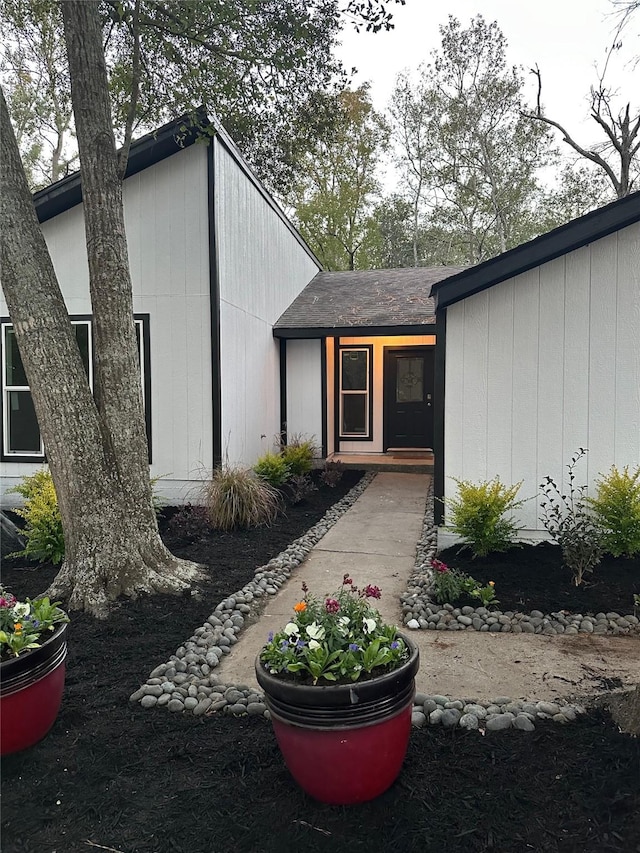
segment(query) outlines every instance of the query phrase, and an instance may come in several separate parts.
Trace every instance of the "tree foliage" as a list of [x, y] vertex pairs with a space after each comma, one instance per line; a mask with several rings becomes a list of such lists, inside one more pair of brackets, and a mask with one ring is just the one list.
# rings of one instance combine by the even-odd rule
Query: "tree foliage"
[[[431, 62], [420, 67], [416, 84], [407, 74], [398, 78], [391, 104], [394, 134], [400, 153], [398, 159], [407, 196], [414, 209], [414, 227], [416, 235], [421, 219], [437, 230], [456, 235], [447, 262], [477, 262], [512, 247], [537, 234], [534, 212], [539, 172], [551, 155], [547, 130], [523, 115], [523, 78], [517, 69], [506, 64], [506, 40], [495, 22], [488, 24], [478, 15], [466, 29], [451, 15], [447, 25], [441, 28], [441, 49], [433, 53]], [[414, 262], [420, 262], [414, 247]]]
[[[346, 74], [333, 53], [343, 26], [351, 24], [374, 31], [391, 27], [391, 7], [402, 0], [192, 0], [100, 0], [103, 37], [117, 138], [126, 143], [127, 130], [146, 131], [199, 105], [216, 115], [261, 176], [278, 190], [288, 187], [295, 173], [297, 160], [313, 139], [329, 131], [335, 115], [337, 94], [344, 85]], [[68, 70], [61, 47], [61, 18], [54, 0], [2, 0], [0, 23], [6, 35], [3, 53], [3, 81], [12, 109], [25, 99], [30, 105], [30, 136], [50, 141], [62, 117], [70, 114]], [[50, 55], [43, 49], [50, 33], [57, 33], [57, 51]], [[35, 87], [55, 94], [60, 103], [33, 97]], [[23, 155], [27, 153], [27, 136], [20, 141]], [[45, 152], [32, 152], [36, 160]], [[54, 174], [50, 165], [44, 177]], [[43, 66], [43, 55], [50, 56]]]
[[380, 157], [387, 144], [388, 131], [382, 119], [373, 109], [366, 86], [353, 91], [345, 90], [339, 96], [339, 117], [329, 141], [318, 139], [302, 161], [301, 176], [289, 197], [299, 229], [326, 268], [332, 270], [351, 270], [371, 267], [378, 235], [372, 215], [374, 201], [380, 189], [377, 174]]

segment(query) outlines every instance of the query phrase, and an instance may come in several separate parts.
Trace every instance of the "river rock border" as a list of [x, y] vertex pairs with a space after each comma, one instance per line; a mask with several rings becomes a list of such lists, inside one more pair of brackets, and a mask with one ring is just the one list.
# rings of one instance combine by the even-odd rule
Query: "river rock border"
[[616, 635], [634, 633], [640, 633], [640, 620], [633, 614], [622, 615], [616, 612], [600, 612], [594, 615], [573, 614], [564, 611], [545, 614], [538, 610], [534, 610], [527, 614], [523, 613], [468, 606], [456, 608], [450, 604], [436, 604], [431, 596], [433, 581], [432, 559], [437, 555], [437, 533], [433, 518], [433, 490], [431, 484], [427, 497], [421, 537], [417, 544], [415, 564], [405, 592], [401, 597], [403, 624], [411, 630], [471, 630], [487, 632], [544, 634], [551, 636], [582, 633]]
[[219, 710], [240, 714], [267, 714], [262, 695], [245, 685], [222, 685], [213, 671], [223, 656], [229, 654], [247, 619], [260, 615], [262, 597], [276, 594], [290, 576], [292, 570], [304, 561], [311, 550], [337, 521], [357, 500], [376, 476], [375, 472], [369, 472], [339, 501], [327, 511], [320, 521], [265, 565], [257, 568], [253, 580], [240, 590], [219, 603], [205, 624], [197, 629], [166, 663], [161, 664], [154, 669], [145, 683], [129, 697], [131, 702], [138, 702], [145, 708], [164, 707], [173, 712], [190, 712], [197, 716]]

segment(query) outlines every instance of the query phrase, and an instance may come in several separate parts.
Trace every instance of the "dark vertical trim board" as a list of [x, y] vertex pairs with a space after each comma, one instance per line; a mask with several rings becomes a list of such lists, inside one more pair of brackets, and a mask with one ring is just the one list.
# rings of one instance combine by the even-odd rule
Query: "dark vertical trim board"
[[445, 401], [446, 397], [445, 378], [446, 338], [446, 308], [436, 311], [436, 338], [434, 380], [434, 522], [437, 527], [443, 522], [444, 514], [444, 505], [438, 498], [444, 497], [445, 469], [444, 461], [445, 439]]
[[287, 339], [280, 339], [279, 344], [279, 368], [280, 390], [280, 442], [284, 445], [288, 444], [287, 413]]
[[213, 458], [213, 468], [218, 467], [222, 461], [222, 404], [221, 400], [222, 388], [220, 346], [220, 292], [219, 271], [217, 249], [217, 224], [215, 214], [215, 164], [214, 157], [215, 135], [209, 142], [207, 149], [208, 224], [209, 228], [209, 276], [211, 331], [212, 410]]
[[339, 453], [340, 449], [340, 427], [339, 420], [340, 416], [339, 395], [340, 390], [339, 387], [339, 355], [340, 341], [339, 337], [334, 336], [333, 340], [334, 342], [334, 453]]
[[328, 431], [327, 427], [328, 407], [328, 401], [327, 396], [328, 392], [327, 361], [327, 350], [326, 352], [327, 343], [326, 338], [320, 338], [321, 356], [321, 454], [323, 459], [326, 459], [328, 451]]
[[150, 313], [134, 313], [134, 320], [142, 320], [142, 350], [144, 362], [144, 412], [146, 432], [148, 447], [148, 453], [149, 463], [152, 464], [152, 397], [151, 390], [152, 386], [151, 375], [150, 322]]

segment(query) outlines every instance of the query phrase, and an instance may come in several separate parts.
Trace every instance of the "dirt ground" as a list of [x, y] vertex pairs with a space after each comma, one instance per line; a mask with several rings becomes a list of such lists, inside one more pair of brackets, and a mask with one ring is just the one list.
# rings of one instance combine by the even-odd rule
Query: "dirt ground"
[[[640, 853], [640, 740], [623, 734], [604, 712], [595, 711], [566, 726], [541, 721], [533, 733], [510, 731], [485, 734], [433, 727], [413, 731], [403, 772], [389, 791], [373, 802], [355, 807], [331, 807], [316, 803], [298, 789], [284, 766], [269, 722], [262, 718], [233, 718], [222, 713], [198, 718], [157, 709], [145, 710], [128, 702], [129, 695], [206, 619], [218, 602], [247, 583], [257, 569], [318, 520], [328, 506], [353, 484], [353, 478], [335, 492], [323, 489], [271, 527], [235, 534], [189, 533], [164, 532], [170, 548], [209, 567], [200, 599], [159, 596], [121, 603], [106, 622], [72, 613], [66, 686], [60, 715], [47, 737], [33, 748], [2, 760], [2, 853], [89, 853], [98, 849], [119, 853], [332, 853], [430, 853], [441, 850], [465, 853]], [[525, 637], [516, 662], [503, 652], [517, 639], [505, 636], [484, 638], [495, 659], [495, 670], [523, 670], [523, 689], [532, 671], [544, 686], [582, 677], [574, 687], [583, 689], [590, 680], [604, 687], [605, 679], [634, 679], [637, 663], [624, 660], [638, 652], [628, 638], [541, 638]], [[475, 671], [491, 695], [496, 696], [487, 661], [475, 649], [476, 636], [423, 633], [438, 691], [461, 695], [463, 680], [447, 682], [446, 667], [457, 661], [470, 678]], [[3, 582], [20, 597], [41, 593], [56, 570], [50, 566], [36, 567], [15, 562], [3, 564]], [[564, 669], [553, 663], [549, 649], [557, 647]]]

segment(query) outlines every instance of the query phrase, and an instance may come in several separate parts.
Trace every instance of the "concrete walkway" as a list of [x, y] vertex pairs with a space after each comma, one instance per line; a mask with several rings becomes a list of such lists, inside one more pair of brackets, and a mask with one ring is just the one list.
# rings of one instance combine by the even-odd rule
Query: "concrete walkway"
[[384, 621], [401, 626], [400, 595], [404, 592], [415, 561], [416, 545], [421, 534], [430, 475], [385, 472], [379, 473], [352, 507], [346, 512], [312, 550], [306, 561], [293, 571], [289, 580], [275, 596], [270, 596], [263, 614], [257, 623], [245, 629], [230, 654], [223, 659], [216, 672], [225, 683], [255, 685], [254, 662], [270, 631], [277, 632], [292, 618], [294, 604], [302, 598], [301, 583], [305, 581], [313, 594], [320, 596], [334, 592], [341, 586], [344, 574], [348, 572], [357, 586], [376, 585], [382, 590], [382, 598], [376, 603]]
[[[429, 475], [385, 472], [379, 473], [365, 491], [309, 554], [307, 560], [293, 571], [289, 580], [277, 594], [266, 601], [266, 609], [257, 622], [243, 630], [230, 655], [223, 657], [216, 672], [223, 683], [257, 687], [253, 664], [270, 631], [278, 632], [292, 616], [294, 604], [302, 597], [301, 585], [304, 580], [318, 597], [338, 589], [346, 571], [358, 586], [379, 585], [383, 595], [377, 605], [386, 623], [403, 625], [399, 597], [404, 592], [414, 565], [416, 548], [422, 530]], [[497, 697], [550, 699], [590, 695], [601, 691], [604, 679], [619, 678], [624, 686], [640, 682], [640, 636], [596, 637], [585, 634], [566, 637], [503, 633], [412, 631], [410, 635], [420, 648], [420, 669], [416, 679], [419, 692], [490, 701]]]

